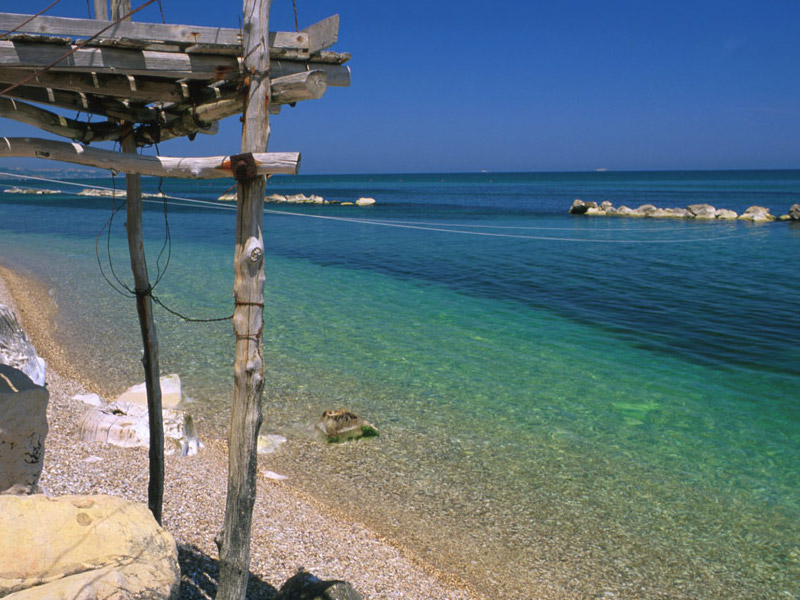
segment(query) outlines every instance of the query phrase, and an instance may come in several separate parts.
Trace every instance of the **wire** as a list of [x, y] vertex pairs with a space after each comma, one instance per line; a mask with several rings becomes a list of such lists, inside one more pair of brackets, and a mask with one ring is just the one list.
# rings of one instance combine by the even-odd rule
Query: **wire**
[[292, 0], [292, 4], [294, 13], [294, 18], [296, 30], [296, 32], [299, 32], [298, 15], [297, 13], [296, 0]]

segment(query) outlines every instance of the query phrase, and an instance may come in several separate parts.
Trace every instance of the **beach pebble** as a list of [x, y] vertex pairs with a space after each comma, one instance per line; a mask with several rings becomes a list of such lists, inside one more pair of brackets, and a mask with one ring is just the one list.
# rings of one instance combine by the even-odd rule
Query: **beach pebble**
[[265, 478], [277, 481], [285, 480], [289, 478], [288, 477], [269, 470], [262, 470], [261, 473]]
[[269, 454], [275, 452], [277, 448], [288, 440], [284, 437], [277, 434], [259, 434], [257, 442], [257, 450], [259, 454]]
[[97, 407], [101, 406], [105, 403], [98, 394], [94, 393], [88, 393], [86, 394], [77, 394], [72, 396], [72, 400], [79, 401], [87, 405]]

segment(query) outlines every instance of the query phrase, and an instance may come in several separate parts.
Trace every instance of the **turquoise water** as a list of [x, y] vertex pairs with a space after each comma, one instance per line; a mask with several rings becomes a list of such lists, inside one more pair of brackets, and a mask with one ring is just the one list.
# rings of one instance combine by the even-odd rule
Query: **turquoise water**
[[[290, 476], [290, 482], [410, 548], [435, 566], [469, 580], [491, 598], [592, 598], [611, 591], [619, 598], [800, 598], [800, 446], [798, 312], [800, 228], [788, 223], [759, 224], [573, 217], [565, 213], [573, 199], [680, 206], [702, 201], [738, 211], [757, 203], [780, 215], [800, 199], [800, 171], [736, 172], [436, 175], [273, 178], [272, 191], [314, 193], [339, 201], [373, 195], [380, 204], [370, 207], [269, 207], [265, 219], [267, 266], [265, 349], [268, 370], [265, 427], [290, 441], [261, 464]], [[113, 292], [100, 277], [94, 239], [111, 212], [111, 200], [78, 198], [72, 192], [46, 198], [4, 194], [0, 200], [0, 261], [45, 280], [59, 309], [57, 336], [89, 377], [119, 391], [142, 378], [134, 303]], [[171, 256], [156, 296], [172, 308], [200, 319], [231, 313], [233, 213], [228, 207], [204, 207], [170, 201]], [[157, 313], [163, 371], [180, 373], [203, 431], [212, 436], [224, 432], [231, 386], [233, 338], [229, 323], [185, 323], [161, 310]], [[307, 429], [324, 409], [348, 407], [378, 425], [383, 435], [365, 442], [331, 446], [314, 441]], [[107, 271], [109, 251], [116, 273], [129, 280], [122, 213], [99, 245]], [[213, 201], [226, 184], [168, 181], [162, 189], [176, 196]], [[163, 242], [164, 219], [160, 203], [152, 203], [145, 214], [151, 272]]]

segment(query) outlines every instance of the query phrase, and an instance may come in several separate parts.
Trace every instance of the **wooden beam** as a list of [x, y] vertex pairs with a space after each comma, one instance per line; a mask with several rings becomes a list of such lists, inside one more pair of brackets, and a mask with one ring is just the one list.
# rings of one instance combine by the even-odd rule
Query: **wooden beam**
[[[126, 21], [118, 24], [102, 34], [105, 39], [137, 39], [161, 43], [173, 43], [181, 45], [206, 44], [241, 47], [241, 34], [238, 29], [135, 22]], [[42, 16], [38, 16], [18, 31], [22, 32], [83, 37], [91, 37], [110, 25], [111, 21]], [[269, 32], [269, 49], [292, 49], [308, 54], [309, 50], [309, 33], [299, 32]], [[32, 15], [9, 13], [0, 13], [0, 30], [7, 31], [14, 29], [27, 20]], [[97, 13], [97, 4], [103, 0], [95, 0], [95, 9]]]
[[[94, 0], [95, 19], [98, 20], [107, 21], [109, 16], [108, 7], [108, 0]], [[41, 28], [42, 24], [40, 23], [36, 25]], [[4, 14], [0, 14], [0, 18], [1, 20]], [[5, 15], [11, 15], [10, 13], [5, 13]], [[42, 31], [47, 32], [46, 28]], [[23, 16], [21, 15], [12, 15], [14, 16]], [[103, 29], [99, 28], [98, 30]]]
[[[25, 86], [65, 90], [96, 95], [112, 96], [144, 104], [156, 102], [183, 102], [189, 99], [199, 102], [213, 99], [218, 95], [203, 82], [189, 81], [182, 84], [146, 77], [134, 77], [133, 85], [127, 75], [113, 74], [66, 72], [56, 72], [48, 71], [27, 82]], [[34, 71], [26, 69], [0, 68], [0, 83], [12, 84], [30, 75]]]
[[313, 61], [305, 62], [281, 60], [277, 60], [270, 63], [270, 76], [276, 78], [294, 74], [311, 70], [320, 70], [326, 73], [327, 83], [327, 87], [349, 87], [351, 82], [349, 66], [336, 64], [318, 63]]
[[[197, 157], [178, 158], [157, 156], [127, 155], [107, 150], [84, 146], [80, 144], [47, 140], [38, 138], [12, 138], [0, 137], [0, 157], [23, 157], [40, 158], [72, 163], [129, 173], [138, 173], [144, 175], [196, 179], [229, 178], [233, 177], [229, 156]], [[295, 152], [281, 153], [254, 153], [257, 175], [278, 174], [297, 174], [300, 161], [300, 154]]]
[[[121, 18], [125, 15], [131, 12], [131, 4], [130, 0], [111, 0], [110, 4], [111, 8], [111, 20], [115, 21]], [[130, 17], [126, 20], [130, 22]]]
[[120, 126], [111, 122], [85, 123], [67, 118], [57, 114], [11, 98], [0, 97], [0, 117], [8, 118], [31, 125], [48, 132], [70, 139], [88, 143], [94, 141], [106, 141], [120, 139]]
[[319, 52], [333, 46], [338, 40], [339, 14], [327, 18], [302, 30], [302, 32], [307, 33], [309, 40], [309, 53], [312, 54]]
[[57, 89], [42, 87], [20, 86], [9, 93], [15, 98], [45, 104], [51, 106], [140, 123], [156, 123], [160, 117], [157, 109], [139, 104], [122, 102], [114, 98], [106, 98], [80, 92], [71, 92]]
[[[234, 324], [236, 353], [234, 369], [234, 386], [228, 442], [228, 487], [224, 523], [220, 543], [218, 600], [242, 600], [245, 596], [249, 574], [252, 513], [256, 495], [257, 455], [257, 438], [262, 419], [261, 404], [265, 370], [262, 352], [262, 341], [265, 271], [265, 254], [262, 228], [265, 178], [247, 174], [238, 176], [238, 197], [234, 265]], [[270, 58], [265, 42], [272, 0], [244, 0], [243, 51], [245, 72], [249, 75], [248, 97], [243, 121], [241, 151], [246, 154], [266, 151], [269, 135], [269, 119], [268, 115]]]
[[[56, 72], [65, 70], [102, 73], [125, 73], [131, 75], [146, 75], [173, 78], [220, 80], [237, 78], [239, 71], [238, 61], [236, 57], [129, 49], [82, 47], [51, 68]], [[0, 66], [36, 69], [48, 66], [63, 56], [70, 46], [58, 46], [50, 44], [38, 44], [0, 41]]]
[[327, 89], [327, 74], [321, 70], [314, 70], [275, 78], [271, 82], [271, 103], [280, 104], [290, 104], [298, 101], [321, 98]]

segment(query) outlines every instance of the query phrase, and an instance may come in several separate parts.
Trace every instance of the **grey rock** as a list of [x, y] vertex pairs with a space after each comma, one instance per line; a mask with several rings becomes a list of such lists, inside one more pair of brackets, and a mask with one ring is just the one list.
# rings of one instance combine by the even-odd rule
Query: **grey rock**
[[750, 206], [744, 213], [739, 216], [739, 220], [744, 220], [756, 222], [767, 222], [776, 220], [775, 216], [771, 215], [769, 209], [761, 206]]
[[788, 216], [790, 217], [790, 220], [796, 221], [800, 221], [800, 204], [795, 204], [791, 206], [788, 212]]
[[687, 210], [695, 219], [716, 219], [716, 209], [714, 206], [707, 204], [693, 204], [688, 206], [687, 205]]
[[301, 570], [281, 586], [275, 600], [363, 600], [363, 596], [349, 583], [339, 580], [321, 580], [309, 572]]
[[572, 202], [569, 212], [571, 214], [580, 215], [585, 214], [589, 207], [583, 200], [577, 199]]
[[8, 306], [0, 304], [0, 363], [14, 367], [22, 371], [37, 385], [45, 385], [46, 366], [44, 360], [38, 356], [26, 333], [21, 328], [15, 314]]
[[377, 429], [372, 424], [349, 411], [342, 409], [338, 410], [327, 410], [322, 413], [322, 420], [316, 424], [316, 428], [326, 436], [328, 441], [333, 443], [355, 439], [362, 437], [373, 437], [379, 434]]
[[735, 211], [727, 209], [718, 209], [716, 212], [716, 218], [723, 220], [734, 220], [738, 218], [738, 214]]
[[6, 365], [0, 365], [0, 446], [0, 494], [32, 494], [38, 492], [38, 483], [43, 467], [45, 437], [49, 431], [46, 414], [49, 395], [46, 389], [36, 384], [22, 371]]
[[633, 216], [650, 217], [657, 209], [654, 205], [650, 204], [641, 205], [631, 212], [629, 216]]
[[629, 216], [633, 214], [634, 213], [633, 209], [630, 208], [625, 205], [621, 205], [621, 206], [617, 208], [616, 214], [622, 216]]
[[604, 201], [600, 204], [600, 208], [604, 211], [608, 211], [612, 209], [613, 209], [613, 204], [609, 201]]

